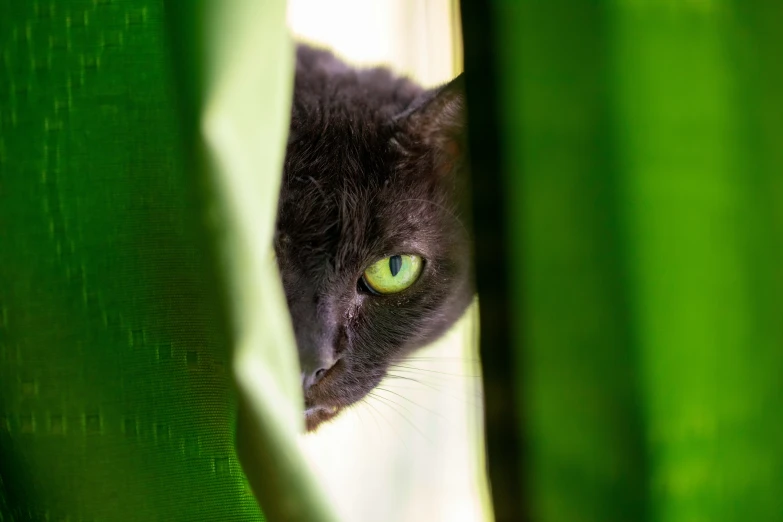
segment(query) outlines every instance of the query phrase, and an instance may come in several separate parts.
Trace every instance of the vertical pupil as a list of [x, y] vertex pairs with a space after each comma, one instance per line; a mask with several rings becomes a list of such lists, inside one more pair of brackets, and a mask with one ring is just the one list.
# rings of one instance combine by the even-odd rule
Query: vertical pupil
[[402, 264], [402, 260], [400, 255], [396, 255], [389, 258], [389, 266], [392, 276], [396, 276], [399, 272]]

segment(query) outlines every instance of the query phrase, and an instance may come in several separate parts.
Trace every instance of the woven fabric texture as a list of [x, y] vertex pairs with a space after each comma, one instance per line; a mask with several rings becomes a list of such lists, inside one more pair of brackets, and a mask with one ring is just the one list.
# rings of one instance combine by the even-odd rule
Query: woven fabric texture
[[161, 1], [150, 0], [28, 1], [4, 0], [0, 2], [0, 305], [0, 520], [98, 521], [264, 520], [239, 468], [233, 447], [235, 399], [231, 385], [226, 323], [216, 304], [214, 278], [202, 248], [203, 232], [192, 178], [186, 170]]

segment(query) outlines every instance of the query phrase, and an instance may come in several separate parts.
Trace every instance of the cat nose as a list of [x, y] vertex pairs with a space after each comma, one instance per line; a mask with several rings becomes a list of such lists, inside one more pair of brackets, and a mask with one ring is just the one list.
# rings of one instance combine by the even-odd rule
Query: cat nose
[[301, 375], [302, 379], [302, 386], [305, 391], [309, 390], [312, 386], [319, 382], [336, 363], [337, 359], [329, 357], [331, 358], [318, 358], [302, 362], [302, 371]]

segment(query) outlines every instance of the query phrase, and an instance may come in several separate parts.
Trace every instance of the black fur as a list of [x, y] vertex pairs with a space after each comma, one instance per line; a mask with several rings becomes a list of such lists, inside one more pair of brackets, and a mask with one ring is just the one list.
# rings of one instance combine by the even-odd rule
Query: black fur
[[[426, 90], [384, 68], [355, 70], [328, 52], [301, 45], [298, 49], [291, 126], [279, 206], [275, 247], [302, 363], [307, 426], [310, 431], [341, 409], [360, 400], [380, 382], [392, 362], [437, 339], [461, 316], [473, 296], [472, 267], [467, 208], [462, 202], [467, 196], [467, 172], [462, 156], [464, 137], [463, 94], [460, 78], [440, 89]], [[419, 280], [401, 293], [390, 295], [373, 295], [360, 283], [364, 270], [375, 261], [396, 254], [418, 254], [426, 261]]]

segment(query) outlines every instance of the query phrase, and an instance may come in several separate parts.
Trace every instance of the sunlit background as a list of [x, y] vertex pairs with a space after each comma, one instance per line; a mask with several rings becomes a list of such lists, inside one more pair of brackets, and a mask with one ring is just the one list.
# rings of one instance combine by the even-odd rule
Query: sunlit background
[[[490, 521], [483, 455], [480, 377], [476, 343], [476, 311], [474, 306], [443, 340], [419, 352], [393, 370], [368, 399], [341, 415], [337, 420], [302, 438], [301, 446], [343, 521]], [[373, 65], [384, 64], [426, 86], [435, 86], [449, 81], [461, 71], [461, 48], [457, 5], [452, 0], [378, 0], [370, 2], [362, 0], [288, 0], [288, 24], [295, 38], [330, 48], [352, 64]]]

